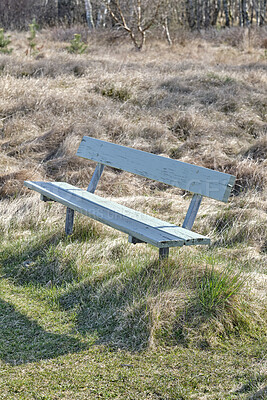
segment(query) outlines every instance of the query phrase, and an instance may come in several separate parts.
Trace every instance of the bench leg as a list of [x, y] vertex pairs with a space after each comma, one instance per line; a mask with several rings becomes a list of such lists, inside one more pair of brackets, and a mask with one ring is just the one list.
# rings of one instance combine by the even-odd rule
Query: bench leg
[[66, 212], [65, 232], [67, 236], [72, 234], [73, 226], [74, 214], [74, 210], [71, 209], [67, 207]]
[[169, 254], [169, 249], [168, 247], [166, 248], [159, 248], [159, 259], [161, 260], [167, 258], [168, 258]]

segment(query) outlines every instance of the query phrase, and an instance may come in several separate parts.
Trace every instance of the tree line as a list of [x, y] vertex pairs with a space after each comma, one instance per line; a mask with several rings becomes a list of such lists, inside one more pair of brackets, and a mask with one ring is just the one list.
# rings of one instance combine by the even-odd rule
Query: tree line
[[90, 29], [99, 29], [110, 28], [117, 29], [121, 28], [128, 33], [137, 47], [143, 45], [147, 31], [160, 26], [164, 29], [167, 39], [171, 41], [170, 30], [180, 26], [192, 29], [200, 29], [218, 26], [222, 27], [241, 26], [248, 27], [252, 25], [261, 26], [266, 25], [267, 15], [267, 0], [0, 0], [0, 28], [8, 29], [25, 29], [34, 17], [39, 25], [51, 26], [61, 23], [68, 26], [79, 23], [87, 23]]

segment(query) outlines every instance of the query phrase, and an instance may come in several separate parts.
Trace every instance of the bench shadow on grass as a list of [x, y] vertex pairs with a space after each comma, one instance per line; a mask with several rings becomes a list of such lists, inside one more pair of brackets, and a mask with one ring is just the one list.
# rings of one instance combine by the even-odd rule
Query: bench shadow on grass
[[[14, 365], [35, 362], [40, 360], [51, 359], [65, 354], [78, 352], [87, 347], [88, 349], [88, 344], [83, 343], [77, 339], [65, 334], [56, 334], [48, 332], [44, 329], [35, 321], [29, 318], [16, 310], [14, 306], [5, 301], [0, 298], [0, 360], [9, 364]], [[63, 237], [62, 233], [56, 233], [39, 242], [30, 241], [24, 246], [17, 249], [10, 254], [2, 252], [0, 262], [1, 266], [2, 278], [10, 278], [14, 285], [21, 286], [25, 286], [29, 285], [39, 287], [44, 287], [53, 285], [60, 286], [72, 281], [77, 278], [77, 272], [71, 262], [62, 262], [54, 250]]]
[[[68, 312], [75, 309], [76, 317], [76, 328], [79, 333], [87, 337], [92, 335], [95, 344], [102, 344], [107, 345], [115, 349], [122, 348], [132, 351], [141, 351], [149, 345], [150, 329], [151, 324], [148, 309], [146, 290], [151, 296], [151, 279], [155, 281], [154, 290], [154, 295], [158, 295], [157, 280], [159, 269], [158, 261], [146, 263], [141, 268], [122, 278], [119, 273], [113, 270], [106, 273], [89, 281], [78, 283], [78, 277], [76, 269], [69, 261], [65, 266], [53, 251], [62, 239], [62, 234], [55, 234], [41, 243], [29, 243], [22, 252], [18, 250], [17, 254], [8, 255], [2, 260], [4, 276], [11, 279], [15, 284], [20, 286], [35, 285], [39, 287], [51, 284], [62, 288], [67, 282], [71, 283], [71, 289], [64, 294], [59, 295], [60, 308]], [[21, 323], [21, 334], [18, 330], [18, 338], [20, 335], [26, 339], [21, 341], [21, 348], [18, 352], [17, 360], [21, 352], [25, 360], [55, 357], [66, 352], [76, 352], [79, 344], [66, 336], [49, 334], [35, 323], [20, 315], [10, 305], [3, 308], [7, 313], [11, 313], [15, 325], [16, 317]], [[12, 360], [13, 354], [10, 346], [9, 350], [4, 351], [3, 360]], [[3, 331], [3, 335], [7, 335], [6, 327], [0, 326]], [[14, 336], [14, 341], [18, 340]]]
[[57, 232], [51, 233], [46, 237], [39, 241], [34, 240], [26, 242], [16, 249], [12, 249], [12, 254], [5, 253], [0, 257], [0, 261], [5, 277], [10, 278], [15, 284], [23, 286], [28, 284], [32, 284], [42, 286], [49, 284], [60, 286], [72, 282], [78, 278], [78, 273], [74, 261], [68, 258], [62, 257], [62, 250], [58, 251], [57, 248], [60, 242], [70, 240], [79, 242], [89, 238], [92, 241], [97, 240], [98, 234], [94, 226], [83, 227], [78, 225], [75, 229], [71, 239], [66, 238], [65, 233], [61, 231]]
[[[75, 308], [77, 313], [76, 328], [81, 335], [88, 336], [92, 335], [96, 344], [104, 344], [116, 348], [120, 347], [136, 351], [146, 348], [149, 338], [149, 320], [146, 301], [133, 300], [140, 284], [140, 290], [144, 290], [148, 266], [144, 266], [142, 270], [136, 273], [126, 282], [119, 282], [116, 271], [110, 271], [105, 275], [89, 283], [78, 284], [64, 295], [59, 298], [60, 308], [68, 312]], [[45, 332], [40, 326], [19, 313], [10, 305], [0, 302], [1, 312], [0, 318], [5, 320], [10, 315], [10, 322], [8, 326], [0, 322], [0, 358], [12, 364], [30, 362], [44, 358], [52, 358], [65, 353], [77, 351], [81, 346], [78, 342], [64, 335], [56, 335]], [[63, 236], [59, 234], [50, 237], [40, 243], [28, 243], [23, 250], [19, 249], [11, 255], [6, 254], [2, 259], [2, 270], [6, 278], [11, 278], [14, 284], [20, 286], [34, 285], [44, 287], [50, 284], [61, 287], [68, 283], [77, 282], [77, 272], [71, 262], [64, 265], [53, 251]], [[8, 340], [9, 332], [12, 334]], [[15, 336], [12, 332], [16, 332]]]
[[53, 358], [70, 353], [74, 353], [83, 349], [85, 345], [84, 345], [75, 338], [62, 334], [56, 334], [47, 332], [39, 325], [35, 321], [31, 320], [16, 310], [14, 306], [0, 299], [0, 359], [8, 364], [17, 365], [29, 363]]
[[12, 254], [6, 254], [1, 257], [2, 270], [5, 278], [11, 278], [14, 283], [21, 286], [31, 284], [39, 286], [51, 285], [51, 284], [60, 286], [67, 283], [71, 282], [76, 279], [78, 274], [71, 261], [62, 260], [59, 254], [57, 253], [56, 248], [59, 243], [63, 238], [62, 233], [56, 233], [39, 242], [28, 242], [23, 248], [19, 248], [12, 251]]
[[[160, 268], [158, 261], [153, 261], [147, 264], [145, 262], [142, 268], [125, 275], [120, 273], [108, 272], [104, 275], [78, 285], [67, 293], [60, 296], [59, 301], [61, 308], [65, 310], [72, 309], [78, 310], [76, 318], [76, 328], [81, 335], [93, 335], [96, 339], [95, 344], [107, 345], [114, 350], [119, 349], [125, 349], [132, 352], [140, 352], [148, 347], [151, 333], [151, 315], [149, 309], [148, 298], [156, 296], [159, 292], [160, 288], [156, 281]], [[150, 284], [153, 279], [154, 283]]]

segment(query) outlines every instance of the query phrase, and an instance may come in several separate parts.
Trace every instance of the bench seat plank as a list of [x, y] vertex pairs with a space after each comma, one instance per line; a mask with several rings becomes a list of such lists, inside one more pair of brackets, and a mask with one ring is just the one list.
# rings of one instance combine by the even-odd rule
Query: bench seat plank
[[63, 182], [39, 182], [25, 181], [25, 186], [38, 192], [49, 199], [57, 201], [72, 209], [112, 227], [138, 239], [151, 244], [159, 248], [180, 246], [197, 244], [206, 245], [210, 243], [210, 239], [206, 237], [193, 232], [139, 212], [88, 192], [84, 190]]

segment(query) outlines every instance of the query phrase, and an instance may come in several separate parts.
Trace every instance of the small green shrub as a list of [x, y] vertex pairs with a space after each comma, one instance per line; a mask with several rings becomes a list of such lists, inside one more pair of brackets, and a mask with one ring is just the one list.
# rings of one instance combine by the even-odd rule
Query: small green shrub
[[8, 48], [8, 46], [11, 42], [9, 34], [8, 36], [5, 36], [4, 34], [4, 30], [2, 27], [0, 30], [0, 53], [6, 54], [10, 54], [13, 50], [12, 48]]
[[81, 34], [74, 34], [74, 37], [72, 41], [71, 39], [71, 44], [68, 48], [67, 46], [67, 50], [69, 53], [78, 54], [83, 54], [87, 48], [88, 47], [81, 39]]
[[29, 50], [27, 50], [27, 54], [32, 55], [36, 55], [38, 52], [36, 38], [37, 31], [39, 30], [39, 25], [37, 24], [35, 19], [32, 20], [34, 21], [30, 24], [29, 25], [30, 32], [30, 36], [27, 38], [29, 46]]

